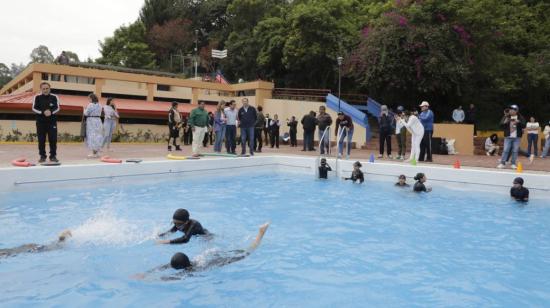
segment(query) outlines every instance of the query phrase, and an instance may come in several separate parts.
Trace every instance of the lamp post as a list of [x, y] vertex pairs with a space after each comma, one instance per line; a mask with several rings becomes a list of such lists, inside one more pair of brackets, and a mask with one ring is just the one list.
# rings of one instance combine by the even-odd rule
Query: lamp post
[[195, 57], [194, 61], [195, 67], [195, 79], [197, 78], [198, 64], [198, 40], [199, 30], [195, 30], [195, 36], [196, 34], [195, 41], [195, 49], [194, 47]]
[[341, 97], [341, 66], [343, 62], [343, 57], [339, 56], [337, 57], [338, 71], [338, 112], [342, 111], [341, 110]]

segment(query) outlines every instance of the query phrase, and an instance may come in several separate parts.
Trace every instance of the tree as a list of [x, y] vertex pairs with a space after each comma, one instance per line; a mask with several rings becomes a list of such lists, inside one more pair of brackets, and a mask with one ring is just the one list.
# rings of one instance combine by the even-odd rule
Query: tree
[[191, 29], [191, 20], [177, 19], [167, 21], [162, 25], [157, 24], [153, 26], [147, 35], [147, 40], [152, 50], [157, 56], [157, 60], [160, 64], [161, 60], [166, 60], [172, 53], [181, 52], [185, 53], [189, 52], [194, 44], [194, 35]]
[[147, 43], [145, 33], [145, 26], [141, 21], [137, 21], [127, 26], [122, 26], [117, 29], [112, 37], [105, 38], [104, 42], [100, 42], [100, 51], [102, 56], [96, 60], [97, 63], [102, 64], [142, 69], [152, 69], [156, 67], [154, 56]]
[[10, 81], [11, 81], [12, 78], [10, 70], [4, 63], [0, 63], [0, 88], [2, 87]]
[[69, 58], [69, 62], [71, 63], [80, 62], [79, 58], [77, 54], [71, 51], [65, 51], [66, 56]]
[[20, 74], [26, 67], [27, 66], [22, 63], [18, 64], [15, 63], [12, 63], [10, 67], [10, 74], [12, 78]]
[[53, 63], [54, 59], [53, 55], [52, 54], [47, 47], [43, 45], [39, 45], [39, 46], [33, 49], [30, 55], [31, 61], [31, 63]]

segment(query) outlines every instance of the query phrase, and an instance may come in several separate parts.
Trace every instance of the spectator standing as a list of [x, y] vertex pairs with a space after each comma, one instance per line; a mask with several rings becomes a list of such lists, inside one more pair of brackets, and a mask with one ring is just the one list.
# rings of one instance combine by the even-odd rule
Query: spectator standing
[[60, 109], [60, 103], [58, 97], [50, 93], [51, 89], [50, 83], [45, 82], [40, 83], [41, 94], [34, 97], [33, 102], [32, 109], [36, 114], [36, 122], [38, 145], [40, 158], [39, 161], [41, 163], [45, 162], [47, 157], [45, 148], [46, 138], [48, 138], [49, 148], [49, 158], [51, 162], [58, 162], [57, 156], [57, 120], [56, 115]]
[[262, 106], [258, 106], [257, 111], [257, 116], [255, 125], [255, 129], [254, 138], [255, 136], [254, 148], [256, 152], [262, 152], [263, 141], [262, 138], [262, 131], [266, 124], [266, 120], [264, 115], [263, 112], [263, 108]]
[[424, 135], [424, 128], [422, 124], [415, 113], [409, 113], [406, 123], [405, 121], [405, 117], [399, 117], [401, 116], [396, 117], [396, 121], [401, 122], [407, 129], [411, 134], [411, 151], [410, 156], [408, 160], [409, 161], [413, 160], [418, 161], [420, 154], [420, 144]]
[[462, 108], [462, 106], [458, 106], [458, 108], [454, 110], [453, 109], [452, 117], [454, 122], [460, 124], [465, 120], [465, 114]]
[[343, 112], [339, 112], [336, 122], [336, 126], [335, 133], [338, 139], [338, 156], [342, 158], [343, 154], [344, 140], [347, 139], [347, 145], [346, 143], [347, 151], [347, 158], [348, 160], [350, 155], [351, 149], [351, 143], [353, 135], [354, 129], [353, 121], [349, 116], [344, 114]]
[[485, 142], [485, 147], [486, 155], [489, 156], [494, 156], [492, 155], [498, 154], [498, 152], [500, 148], [498, 145], [498, 137], [496, 134], [492, 134], [489, 138], [488, 136]]
[[424, 128], [424, 135], [421, 142], [419, 161], [423, 161], [432, 162], [432, 145], [431, 141], [433, 133], [434, 113], [429, 109], [430, 105], [427, 101], [423, 101], [420, 105], [421, 111], [419, 118]]
[[109, 151], [112, 138], [112, 135], [116, 126], [117, 119], [119, 119], [119, 115], [113, 102], [113, 98], [107, 98], [106, 104], [103, 108], [104, 118], [104, 124], [103, 122], [104, 130], [104, 139], [102, 147], [106, 147]]
[[176, 151], [181, 151], [181, 147], [177, 144], [177, 140], [179, 137], [179, 131], [181, 124], [181, 116], [177, 108], [178, 104], [177, 102], [173, 102], [168, 114], [168, 121], [169, 133], [168, 144], [167, 148], [169, 152], [173, 149], [170, 143], [171, 138]]
[[269, 135], [269, 123], [271, 119], [269, 114], [266, 114], [265, 119], [265, 123], [263, 129], [264, 136], [264, 140], [266, 145], [270, 144]]
[[287, 119], [287, 125], [289, 128], [290, 142], [290, 146], [293, 147], [297, 147], [297, 125], [298, 123], [295, 116], [292, 116], [289, 122]]
[[329, 152], [330, 146], [330, 131], [325, 132], [326, 128], [332, 124], [332, 119], [330, 115], [326, 111], [326, 106], [319, 106], [319, 115], [317, 116], [318, 130], [319, 145], [320, 149], [320, 154], [322, 155]]
[[406, 122], [405, 115], [404, 109], [403, 106], [398, 106], [397, 109], [397, 117], [405, 119], [404, 123], [400, 121], [396, 121], [396, 129], [395, 131], [399, 149], [397, 159], [403, 160], [405, 159], [406, 147], [406, 134], [407, 130], [404, 124]]
[[207, 131], [209, 127], [209, 117], [207, 112], [205, 109], [205, 101], [199, 101], [199, 106], [191, 111], [189, 118], [189, 125], [191, 128], [193, 135], [192, 149], [193, 157], [199, 157], [201, 153], [201, 148], [202, 142]]
[[206, 148], [208, 144], [212, 145], [213, 144], [213, 140], [212, 136], [213, 136], [214, 117], [212, 112], [208, 112], [208, 129], [206, 133], [205, 134], [203, 141], [203, 147], [205, 147]]
[[541, 158], [545, 158], [547, 156], [550, 149], [550, 120], [545, 127], [543, 132], [545, 140], [545, 144], [543, 149], [542, 152]]
[[271, 121], [270, 119], [270, 129], [271, 147], [272, 149], [275, 145], [277, 149], [278, 147], [279, 149], [280, 130], [280, 126], [281, 124], [278, 118], [278, 116], [276, 113]]
[[[538, 156], [538, 137], [540, 125], [536, 121], [534, 117], [530, 117], [529, 121], [526, 125], [526, 128], [528, 140], [528, 144], [527, 155], [531, 158], [535, 156]], [[533, 147], [533, 153], [531, 150]]]
[[104, 137], [102, 133], [103, 129], [102, 120], [101, 122], [102, 107], [99, 103], [98, 99], [96, 95], [92, 93], [88, 96], [89, 102], [88, 106], [84, 111], [84, 115], [86, 118], [86, 143], [87, 147], [91, 150], [91, 154], [87, 156], [90, 158], [96, 158], [99, 156], [99, 152], [103, 144]]
[[477, 111], [474, 104], [470, 104], [469, 107], [469, 108], [466, 113], [466, 123], [468, 124], [472, 124], [473, 126], [474, 133], [474, 137], [477, 137], [477, 119], [476, 115]]
[[215, 135], [214, 152], [221, 153], [222, 143], [225, 135], [226, 129], [226, 119], [224, 109], [225, 102], [222, 99], [218, 104], [216, 110], [214, 114], [214, 131]]
[[504, 129], [504, 147], [500, 163], [496, 168], [503, 168], [505, 164], [511, 153], [511, 165], [512, 169], [516, 169], [516, 162], [519, 150], [521, 139], [525, 125], [525, 121], [523, 117], [518, 112], [519, 109], [517, 105], [512, 105], [509, 109], [504, 110], [504, 115], [500, 122], [501, 127]]
[[236, 154], [235, 149], [236, 151], [236, 143], [237, 123], [237, 119], [238, 111], [236, 108], [236, 103], [233, 99], [230, 103], [229, 107], [225, 108], [224, 112], [225, 112], [226, 119], [227, 123], [226, 128], [226, 149], [228, 154]]
[[307, 114], [302, 118], [301, 123], [304, 131], [303, 144], [303, 150], [301, 151], [315, 151], [314, 146], [313, 138], [316, 125], [317, 125], [317, 121], [315, 117], [315, 112], [310, 110], [309, 114]]
[[242, 100], [243, 106], [239, 109], [238, 114], [238, 118], [240, 127], [241, 137], [241, 144], [242, 148], [241, 155], [246, 155], [246, 146], [248, 141], [250, 155], [254, 155], [254, 133], [257, 114], [255, 107], [249, 105], [248, 98], [243, 98]]
[[378, 119], [379, 129], [379, 154], [378, 158], [382, 158], [384, 151], [384, 144], [386, 144], [387, 150], [387, 156], [390, 160], [392, 158], [391, 151], [392, 151], [391, 144], [391, 136], [393, 132], [396, 128], [395, 127], [395, 122], [394, 118], [390, 117], [388, 107], [385, 105], [381, 105], [381, 114]]

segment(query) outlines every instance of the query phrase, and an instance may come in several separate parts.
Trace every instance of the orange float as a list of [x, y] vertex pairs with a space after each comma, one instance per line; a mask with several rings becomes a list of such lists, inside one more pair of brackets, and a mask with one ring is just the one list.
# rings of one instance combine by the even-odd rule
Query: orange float
[[104, 156], [99, 159], [103, 162], [110, 163], [122, 163], [122, 160], [121, 159], [117, 159], [111, 158], [108, 156]]
[[35, 165], [31, 163], [27, 161], [26, 162], [26, 158], [18, 158], [20, 159], [16, 159], [11, 162], [13, 166], [22, 167], [28, 167], [33, 166]]

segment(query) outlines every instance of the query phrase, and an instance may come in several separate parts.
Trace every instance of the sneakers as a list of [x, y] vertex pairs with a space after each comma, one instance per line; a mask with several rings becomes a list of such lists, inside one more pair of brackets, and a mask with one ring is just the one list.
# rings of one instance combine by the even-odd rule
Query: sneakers
[[501, 163], [496, 167], [499, 169], [503, 169], [505, 165]]
[[513, 165], [512, 163], [511, 168], [515, 170], [517, 169], [517, 166], [514, 164]]
[[176, 145], [175, 148], [176, 151], [182, 151], [182, 148], [181, 150], [180, 145]]
[[386, 157], [389, 159], [393, 159], [392, 155], [391, 154]]
[[491, 156], [489, 152], [486, 152], [486, 156]]
[[46, 161], [46, 157], [40, 157], [39, 161], [37, 162], [41, 163], [45, 163]]
[[52, 156], [49, 158], [50, 162], [55, 162], [56, 163], [60, 161], [55, 157], [57, 156]]
[[168, 151], [172, 151], [172, 146], [168, 145], [170, 146], [167, 147]]
[[533, 163], [535, 156], [534, 154], [531, 154], [529, 158], [529, 162], [532, 163]]
[[377, 158], [379, 159], [383, 158], [383, 155], [381, 154], [379, 154]]

